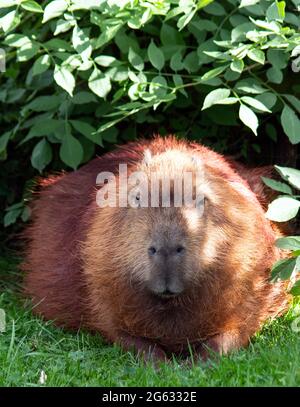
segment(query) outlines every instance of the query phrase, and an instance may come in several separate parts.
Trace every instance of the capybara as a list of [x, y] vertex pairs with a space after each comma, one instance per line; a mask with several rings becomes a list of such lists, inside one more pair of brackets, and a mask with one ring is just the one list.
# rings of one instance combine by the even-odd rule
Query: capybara
[[[191, 352], [205, 359], [212, 351], [223, 354], [246, 345], [267, 319], [281, 314], [287, 309], [289, 299], [283, 283], [270, 283], [270, 268], [283, 255], [274, 245], [274, 240], [282, 234], [265, 216], [268, 197], [261, 181], [261, 175], [268, 175], [268, 169], [249, 169], [199, 144], [178, 140], [173, 137], [157, 138], [130, 143], [91, 161], [77, 171], [43, 180], [32, 207], [32, 223], [27, 232], [28, 241], [25, 264], [25, 292], [33, 301], [35, 312], [61, 326], [77, 329], [81, 327], [101, 333], [109, 342], [117, 343], [127, 350], [132, 349], [145, 357], [165, 359], [172, 354], [187, 355]], [[127, 164], [129, 174], [139, 171], [146, 175], [149, 185], [152, 172], [160, 180], [159, 189], [163, 179], [170, 178], [170, 206], [163, 206], [160, 197], [156, 206], [139, 204], [140, 196], [129, 182], [128, 189], [138, 205], [99, 205], [97, 198], [100, 191], [110, 185], [111, 179], [95, 184], [99, 173], [110, 172], [116, 176], [116, 185], [120, 185], [119, 164]], [[193, 182], [201, 192], [201, 201], [194, 206], [174, 205], [174, 191], [175, 179], [185, 172], [191, 173]], [[194, 177], [197, 173], [201, 174], [200, 181]]]

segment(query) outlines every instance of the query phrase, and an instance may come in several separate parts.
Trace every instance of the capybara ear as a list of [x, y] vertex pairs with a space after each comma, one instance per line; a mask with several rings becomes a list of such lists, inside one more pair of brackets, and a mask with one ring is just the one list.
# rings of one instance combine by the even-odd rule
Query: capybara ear
[[248, 184], [250, 188], [254, 193], [257, 197], [264, 208], [268, 206], [266, 205], [271, 202], [271, 200], [275, 198], [277, 194], [276, 192], [265, 185], [261, 177], [274, 178], [278, 178], [276, 172], [273, 167], [269, 166], [250, 168], [248, 168], [243, 165], [237, 163], [233, 163], [233, 166], [241, 178], [243, 178]]

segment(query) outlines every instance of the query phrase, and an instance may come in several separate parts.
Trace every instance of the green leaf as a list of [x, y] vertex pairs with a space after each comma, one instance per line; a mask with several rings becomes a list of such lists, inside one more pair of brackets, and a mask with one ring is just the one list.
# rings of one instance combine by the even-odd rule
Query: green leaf
[[282, 83], [283, 79], [283, 74], [281, 70], [276, 67], [273, 66], [267, 70], [267, 77], [270, 82], [278, 84]]
[[207, 6], [215, 0], [198, 0], [197, 4], [197, 8], [198, 10], [203, 8]]
[[74, 52], [73, 51], [73, 49], [71, 45], [66, 41], [59, 38], [53, 38], [43, 44], [45, 48], [61, 52], [64, 51]]
[[105, 75], [99, 70], [95, 67], [92, 73], [89, 78], [88, 83], [89, 88], [97, 95], [102, 98], [105, 98], [110, 91], [111, 89], [111, 83], [109, 77]]
[[0, 10], [2, 8], [6, 8], [11, 7], [16, 5], [16, 0], [1, 0], [0, 6]]
[[221, 89], [216, 89], [210, 92], [205, 98], [202, 109], [203, 110], [208, 108], [215, 104], [217, 104], [224, 99], [228, 98], [230, 94], [230, 90], [225, 88], [219, 88]]
[[223, 99], [218, 102], [217, 104], [222, 105], [229, 105], [237, 103], [239, 100], [238, 98], [234, 97], [230, 97]]
[[149, 92], [150, 94], [154, 94], [159, 98], [167, 94], [167, 82], [165, 78], [161, 76], [157, 76], [152, 79], [152, 80], [149, 87]]
[[273, 66], [280, 70], [286, 67], [288, 63], [288, 54], [283, 50], [279, 49], [275, 49], [269, 48], [267, 52], [267, 59], [272, 65]]
[[272, 221], [281, 222], [285, 222], [293, 218], [297, 215], [300, 206], [300, 202], [293, 198], [289, 196], [282, 196], [275, 199], [270, 205], [269, 203], [268, 209], [266, 213], [266, 217]]
[[38, 143], [37, 143], [33, 150], [31, 158], [31, 162], [33, 167], [39, 170], [39, 172], [42, 172], [45, 167], [52, 161], [52, 150], [50, 145], [47, 140], [44, 138]]
[[261, 86], [261, 85], [257, 80], [250, 78], [246, 79], [244, 79], [237, 82], [235, 86], [235, 89], [239, 91], [241, 91], [248, 94], [248, 93], [253, 94], [261, 94], [268, 91], [267, 90], [267, 89]]
[[276, 247], [286, 250], [290, 250], [292, 251], [296, 250], [300, 250], [300, 236], [287, 236], [289, 237], [285, 237], [277, 239], [275, 243]]
[[112, 67], [105, 72], [105, 74], [111, 81], [122, 82], [128, 79], [129, 75], [129, 72], [127, 67], [121, 66], [117, 66], [119, 67]]
[[161, 28], [160, 35], [161, 42], [164, 46], [168, 46], [172, 45], [176, 46], [184, 44], [181, 34], [179, 34], [177, 30], [168, 24], [164, 23], [163, 23]]
[[291, 287], [290, 294], [292, 294], [294, 296], [299, 296], [300, 294], [300, 280], [296, 281], [292, 288]]
[[198, 40], [198, 44], [200, 42], [199, 39], [199, 38], [203, 38], [199, 35], [201, 34], [196, 35], [197, 32], [207, 31], [210, 32], [215, 32], [213, 31], [217, 30], [217, 25], [213, 21], [206, 19], [201, 18], [201, 25], [198, 23], [200, 22], [195, 19], [195, 21], [191, 21], [189, 25], [188, 26], [188, 30], [192, 32], [192, 33], [195, 32], [195, 34], [194, 34]]
[[277, 20], [282, 22], [284, 20], [285, 14], [285, 2], [283, 1], [275, 1], [277, 2], [273, 2], [268, 8], [266, 14], [268, 21]]
[[66, 32], [70, 29], [76, 24], [76, 20], [69, 20], [59, 19], [56, 23], [56, 27], [53, 35], [55, 36], [61, 33], [65, 33]]
[[258, 120], [256, 114], [249, 108], [243, 104], [241, 104], [239, 111], [239, 117], [242, 122], [253, 131], [254, 134], [257, 135]]
[[4, 32], [5, 32], [9, 31], [12, 26], [13, 26], [15, 18], [17, 14], [17, 10], [16, 9], [9, 12], [2, 17], [0, 19], [0, 28], [2, 28]]
[[204, 54], [208, 56], [213, 58], [214, 59], [219, 59], [224, 61], [225, 60], [231, 60], [231, 58], [228, 54], [228, 53], [217, 51], [203, 51]]
[[254, 20], [253, 18], [249, 17], [250, 21], [251, 21], [257, 26], [271, 32], [278, 33], [280, 32], [280, 23], [279, 25], [276, 21], [268, 22], [264, 20]]
[[76, 169], [82, 161], [83, 157], [84, 154], [83, 149], [79, 141], [68, 131], [65, 135], [64, 135], [62, 144], [60, 150], [60, 157], [63, 162], [70, 167], [74, 169]]
[[275, 168], [283, 178], [291, 184], [295, 188], [300, 190], [300, 170], [292, 168], [287, 167], [283, 167], [275, 165]]
[[143, 60], [140, 55], [138, 55], [131, 47], [129, 48], [128, 59], [129, 61], [132, 66], [139, 71], [142, 71], [144, 68], [144, 64]]
[[255, 96], [255, 99], [262, 103], [264, 105], [270, 110], [275, 104], [277, 100], [277, 98], [276, 94], [269, 92], [268, 92]]
[[75, 25], [73, 30], [72, 37], [72, 41], [73, 47], [74, 47], [78, 54], [80, 54], [83, 60], [91, 58], [90, 57], [92, 52], [92, 48], [89, 37], [87, 36], [83, 30], [78, 27], [78, 25]]
[[21, 47], [25, 44], [32, 41], [30, 39], [28, 36], [21, 34], [11, 34], [7, 36], [3, 42], [4, 44], [13, 47], [17, 47], [15, 48]]
[[110, 127], [110, 128], [103, 132], [102, 131], [101, 138], [104, 140], [110, 143], [116, 143], [117, 141], [117, 139], [118, 131], [116, 127]]
[[180, 32], [188, 23], [189, 23], [194, 16], [197, 10], [196, 8], [192, 8], [194, 9], [189, 9], [189, 11], [184, 14], [184, 15], [180, 17], [177, 23], [177, 26]]
[[259, 63], [263, 65], [265, 62], [265, 56], [264, 52], [258, 49], [252, 49], [247, 52], [247, 56], [254, 61]]
[[170, 66], [172, 70], [176, 72], [183, 69], [184, 65], [183, 67], [182, 55], [181, 51], [177, 51], [171, 58], [170, 62]]
[[116, 60], [116, 58], [108, 55], [102, 55], [97, 57], [93, 60], [99, 65], [105, 67], [107, 67], [113, 64]]
[[75, 120], [70, 120], [70, 122], [76, 131], [77, 131], [81, 134], [90, 139], [93, 141], [95, 141], [94, 140], [93, 136], [91, 139], [92, 132], [93, 134], [96, 130], [95, 128], [88, 123], [83, 121]]
[[32, 70], [32, 74], [33, 76], [38, 75], [46, 71], [49, 67], [51, 63], [51, 60], [49, 55], [47, 54], [45, 54], [41, 56], [34, 62]]
[[40, 96], [34, 99], [28, 104], [24, 106], [25, 111], [26, 110], [30, 110], [38, 112], [49, 111], [53, 110], [58, 108], [62, 101], [61, 97], [57, 95], [46, 95], [44, 96]]
[[281, 123], [284, 131], [287, 136], [292, 144], [296, 144], [300, 142], [300, 121], [296, 114], [294, 110], [293, 110], [287, 105], [285, 105], [281, 114]]
[[182, 77], [178, 74], [174, 74], [172, 77], [174, 83], [176, 88], [178, 89], [178, 91], [186, 97], [188, 97], [188, 95], [184, 88], [182, 86], [184, 83]]
[[250, 106], [255, 108], [255, 109], [259, 110], [263, 112], [267, 112], [271, 113], [271, 111], [262, 103], [256, 99], [253, 98], [248, 96], [244, 96], [240, 98], [242, 99], [241, 100]]
[[109, 26], [109, 25], [103, 29], [103, 31], [97, 40], [95, 45], [95, 49], [97, 49], [101, 47], [109, 42], [115, 37], [117, 33], [123, 25], [125, 23], [121, 20], [116, 20], [118, 21], [115, 21], [114, 25]]
[[31, 128], [29, 132], [26, 137], [22, 139], [19, 145], [21, 145], [25, 143], [35, 137], [46, 136], [47, 136], [55, 132], [60, 125], [60, 121], [55, 119], [48, 118], [48, 119], [41, 120], [36, 122]]
[[222, 16], [226, 15], [226, 11], [222, 5], [218, 2], [214, 1], [213, 3], [208, 5], [205, 9], [205, 13], [206, 12], [215, 16]]
[[6, 152], [6, 148], [11, 135], [11, 133], [9, 132], [5, 132], [0, 138], [0, 154], [4, 152], [5, 150]]
[[129, 87], [128, 92], [128, 96], [131, 100], [135, 101], [136, 100], [139, 98], [139, 83], [134, 83]]
[[[71, 11], [80, 10], [86, 10], [97, 9], [101, 3], [101, 0], [72, 0], [72, 1]], [[102, 4], [103, 2], [103, 0], [102, 0]]]
[[67, 10], [68, 6], [67, 2], [64, 0], [55, 0], [53, 1], [52, 1], [45, 7], [44, 12], [42, 23], [44, 23], [50, 20], [59, 16], [65, 12]]
[[256, 4], [259, 3], [260, 0], [241, 0], [239, 8], [240, 6], [240, 8], [244, 7], [248, 7]]
[[264, 183], [273, 190], [281, 192], [285, 194], [289, 194], [292, 195], [292, 189], [286, 184], [282, 182], [272, 179], [265, 177], [261, 177]]
[[22, 209], [15, 209], [17, 210], [12, 210], [6, 213], [6, 214], [4, 217], [4, 227], [7, 227], [15, 223], [17, 219], [21, 214], [22, 213]]
[[183, 63], [184, 67], [189, 73], [196, 72], [199, 68], [199, 61], [198, 57], [197, 52], [193, 51], [189, 53], [188, 53], [184, 59]]
[[202, 81], [206, 81], [215, 77], [222, 73], [227, 68], [227, 64], [226, 66], [221, 66], [213, 69], [205, 73], [201, 78]]
[[287, 94], [282, 95], [289, 101], [291, 105], [295, 108], [296, 112], [298, 112], [300, 115], [300, 100], [296, 97], [293, 95]]
[[244, 64], [243, 60], [241, 60], [237, 59], [237, 60], [232, 61], [230, 65], [231, 70], [235, 72], [241, 73], [242, 72], [244, 68]]
[[288, 259], [284, 259], [277, 261], [274, 265], [271, 270], [271, 277], [273, 281], [280, 280], [288, 280], [291, 276], [294, 270], [296, 263], [296, 259], [294, 258], [290, 258]]
[[79, 104], [79, 105], [94, 102], [92, 103], [97, 103], [97, 101], [96, 97], [91, 93], [86, 91], [82, 91], [77, 93], [73, 96], [72, 101], [75, 104]]
[[[241, 42], [246, 40], [246, 36], [248, 32], [252, 32], [251, 31], [254, 27], [253, 23], [252, 23], [248, 21], [240, 24], [235, 27], [231, 32], [231, 42], [234, 43], [238, 43], [238, 47], [237, 50], [239, 50], [234, 52], [234, 53], [238, 52], [239, 55], [241, 53], [240, 57], [242, 57], [246, 56], [247, 51], [249, 47], [247, 46], [242, 46], [242, 49], [241, 46]], [[234, 48], [232, 48], [233, 52]]]
[[6, 208], [5, 211], [12, 211], [18, 209], [23, 209], [24, 205], [24, 203], [23, 202], [19, 202], [17, 203], [12, 205]]
[[23, 222], [27, 222], [30, 219], [31, 215], [31, 211], [29, 207], [25, 207], [21, 215], [21, 218]]
[[30, 40], [29, 41], [25, 43], [20, 47], [17, 50], [17, 59], [20, 63], [21, 62], [27, 61], [36, 56], [37, 53], [39, 49], [39, 44], [35, 43]]
[[43, 10], [41, 6], [36, 2], [32, 0], [21, 1], [21, 7], [26, 10], [29, 11], [37, 13], [43, 13]]
[[70, 96], [72, 96], [75, 85], [75, 79], [71, 72], [66, 68], [62, 66], [55, 65], [54, 75], [54, 79], [56, 83], [66, 91], [68, 92]]
[[165, 61], [164, 55], [162, 51], [157, 47], [153, 41], [152, 40], [148, 47], [147, 51], [148, 57], [151, 63], [156, 69], [160, 71], [163, 68]]

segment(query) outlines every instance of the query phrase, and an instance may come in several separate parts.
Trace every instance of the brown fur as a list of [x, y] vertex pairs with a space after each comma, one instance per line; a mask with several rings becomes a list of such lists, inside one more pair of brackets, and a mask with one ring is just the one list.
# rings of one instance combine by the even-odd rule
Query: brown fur
[[[288, 298], [281, 283], [273, 284], [269, 282], [270, 269], [273, 263], [281, 257], [281, 253], [274, 245], [274, 241], [280, 234], [279, 229], [265, 218], [264, 209], [268, 199], [260, 179], [261, 175], [268, 175], [268, 169], [247, 169], [198, 144], [192, 144], [169, 137], [131, 143], [92, 161], [78, 171], [48, 180], [33, 206], [33, 222], [28, 231], [25, 290], [33, 300], [36, 312], [60, 325], [72, 328], [84, 327], [101, 332], [108, 341], [120, 343], [126, 350], [132, 347], [146, 355], [148, 351], [160, 359], [172, 352], [187, 352], [189, 343], [196, 351], [205, 356], [206, 349], [205, 344], [222, 354], [245, 345], [265, 320], [286, 311], [288, 304]], [[133, 208], [99, 208], [96, 204], [96, 175], [103, 170], [117, 173], [119, 163], [128, 163], [132, 171], [142, 166], [143, 152], [147, 147], [154, 157], [168, 150], [178, 150], [188, 156], [198, 157], [204, 164], [205, 179], [211, 199], [200, 225], [195, 231], [189, 229], [182, 216], [181, 209], [173, 208], [140, 208], [138, 218]], [[157, 220], [168, 228], [174, 220], [183, 225], [189, 250], [189, 263], [186, 268], [187, 289], [182, 295], [167, 301], [149, 295], [142, 286], [149, 265], [144, 253], [148, 243], [148, 236]]]

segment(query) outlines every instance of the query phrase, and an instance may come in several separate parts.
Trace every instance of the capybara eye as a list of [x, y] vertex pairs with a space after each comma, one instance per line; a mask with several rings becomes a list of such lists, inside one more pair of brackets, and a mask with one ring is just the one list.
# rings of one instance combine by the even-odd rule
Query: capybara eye
[[150, 255], [152, 255], [156, 254], [157, 251], [155, 247], [151, 246], [148, 250]]
[[176, 249], [176, 252], [179, 254], [183, 253], [185, 249], [184, 247], [180, 246], [179, 245]]
[[137, 195], [136, 196], [136, 202], [137, 208], [140, 208], [141, 206], [140, 194], [139, 194]]

